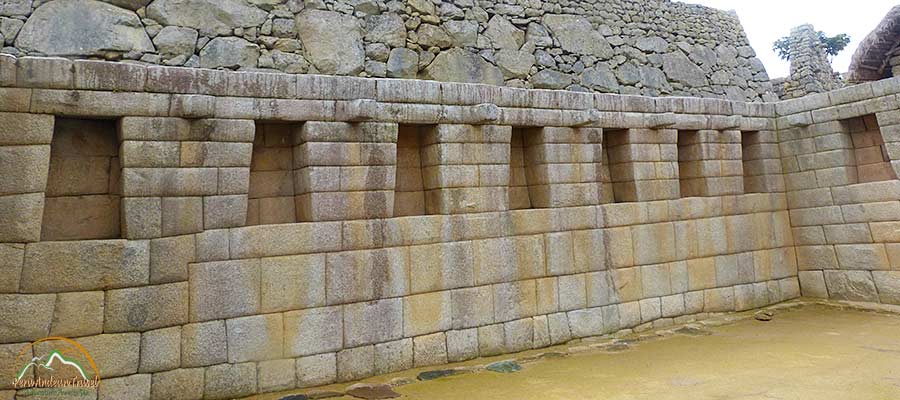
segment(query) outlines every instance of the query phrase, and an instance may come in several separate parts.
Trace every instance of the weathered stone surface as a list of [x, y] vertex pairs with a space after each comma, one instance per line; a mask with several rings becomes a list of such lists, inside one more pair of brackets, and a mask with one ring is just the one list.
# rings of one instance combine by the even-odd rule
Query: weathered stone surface
[[235, 28], [254, 27], [261, 25], [267, 17], [267, 12], [248, 5], [242, 0], [155, 0], [147, 8], [148, 17], [162, 24], [186, 27], [196, 29], [206, 36], [228, 35], [232, 34]]
[[586, 69], [582, 72], [581, 79], [581, 83], [585, 86], [599, 91], [616, 93], [619, 89], [619, 84], [614, 73], [607, 67], [604, 65]]
[[260, 276], [258, 260], [243, 260], [192, 264], [189, 271], [190, 289], [190, 321], [200, 321], [249, 315], [259, 311], [260, 303]]
[[219, 320], [202, 323], [189, 324], [182, 327], [181, 346], [181, 365], [184, 367], [198, 367], [227, 362], [227, 349], [226, 328], [225, 321]]
[[524, 78], [530, 71], [535, 62], [535, 57], [529, 52], [503, 49], [495, 53], [495, 60], [501, 71], [506, 79], [515, 78]]
[[353, 18], [332, 11], [306, 10], [296, 16], [297, 30], [299, 37], [303, 44], [307, 58], [320, 72], [328, 74], [347, 75], [354, 75], [362, 70], [365, 57], [365, 52], [362, 45], [362, 37], [359, 22]]
[[532, 82], [535, 88], [542, 89], [562, 89], [571, 84], [573, 79], [570, 75], [546, 69], [539, 72], [532, 77]]
[[373, 15], [366, 18], [366, 30], [365, 39], [369, 42], [379, 42], [395, 48], [402, 48], [406, 44], [407, 32], [403, 20], [399, 15], [392, 13], [387, 13], [379, 15]]
[[44, 195], [41, 193], [32, 193], [30, 194], [0, 196], [0, 220], [4, 221], [4, 225], [0, 227], [0, 240], [7, 242], [34, 242], [40, 240], [41, 228], [41, 222], [44, 205]]
[[257, 66], [259, 55], [259, 47], [241, 38], [231, 37], [220, 37], [212, 40], [204, 46], [200, 53], [200, 66], [204, 68], [227, 68], [231, 69], [242, 68], [253, 68]]
[[139, 371], [143, 373], [165, 371], [175, 369], [179, 367], [181, 363], [181, 334], [182, 328], [179, 326], [150, 331], [142, 334], [141, 341], [141, 357]]
[[106, 297], [105, 317], [104, 331], [109, 332], [142, 331], [186, 323], [188, 315], [188, 286], [186, 282], [108, 291]]
[[578, 54], [591, 55], [605, 59], [609, 58], [613, 56], [613, 51], [606, 38], [592, 27], [590, 22], [584, 17], [573, 15], [546, 15], [543, 19], [543, 23], [552, 33], [555, 38], [559, 41], [562, 48], [567, 51]]
[[704, 86], [708, 84], [705, 73], [702, 69], [692, 62], [682, 52], [672, 52], [662, 56], [663, 70], [670, 80], [693, 86]]
[[412, 368], [413, 364], [413, 342], [411, 338], [404, 339], [378, 344], [375, 345], [375, 374], [385, 374]]
[[242, 397], [250, 395], [257, 391], [257, 372], [255, 363], [245, 363], [241, 364], [225, 364], [217, 365], [207, 368], [205, 372], [204, 387], [204, 399], [230, 399]]
[[494, 48], [501, 49], [505, 49], [518, 50], [524, 42], [525, 33], [516, 27], [505, 18], [499, 15], [495, 15], [488, 21], [487, 26], [483, 34], [490, 40]]
[[21, 290], [27, 292], [48, 292], [119, 288], [147, 284], [149, 279], [149, 247], [147, 242], [118, 240], [96, 241], [41, 242], [26, 246], [25, 264], [23, 268]]
[[4, 294], [0, 296], [0, 321], [4, 321], [0, 326], [0, 343], [30, 342], [39, 339], [48, 335], [51, 325], [52, 312], [57, 296], [53, 294], [28, 295]]
[[151, 374], [138, 374], [124, 377], [109, 379], [104, 379], [99, 389], [99, 394], [100, 398], [114, 400], [145, 399], [149, 399], [151, 395]]
[[296, 371], [297, 387], [306, 387], [317, 386], [332, 383], [337, 379], [337, 362], [335, 353], [327, 353], [305, 357], [300, 357], [296, 359], [295, 367]]
[[154, 0], [100, 0], [120, 7], [135, 11], [141, 8], [146, 6]]
[[387, 77], [394, 78], [402, 78], [413, 79], [417, 76], [419, 57], [417, 52], [404, 48], [395, 48], [390, 51], [387, 63]]
[[477, 55], [462, 49], [455, 48], [438, 54], [428, 67], [421, 72], [421, 78], [449, 82], [480, 83], [499, 85], [503, 83], [503, 76], [501, 70], [486, 61]]
[[29, 15], [32, 11], [33, 0], [2, 0], [0, 3], [0, 15], [9, 16], [24, 15]]
[[257, 364], [257, 375], [259, 392], [274, 392], [288, 390], [292, 389], [296, 387], [296, 373], [295, 369], [296, 361], [293, 359], [280, 359], [276, 360], [263, 361]]
[[93, 292], [70, 292], [58, 294], [50, 331], [50, 336], [78, 337], [99, 334], [103, 332], [104, 307], [104, 292], [97, 291]]
[[284, 338], [284, 355], [288, 357], [303, 356], [336, 351], [343, 347], [343, 318], [342, 307], [336, 306], [289, 312], [285, 313], [284, 320], [285, 333]]
[[[34, 11], [21, 30], [16, 40], [16, 46], [23, 50], [49, 55], [72, 56], [101, 56], [108, 52], [126, 53], [131, 51], [146, 52], [153, 51], [154, 48], [137, 15], [132, 12], [108, 4], [93, 0], [63, 0], [45, 3]], [[81, 21], [91, 21], [91, 23], [78, 23]], [[60, 23], [60, 21], [69, 21], [72, 23]]]
[[204, 368], [182, 368], [153, 374], [151, 384], [151, 400], [181, 400], [202, 399], [203, 393]]
[[228, 362], [233, 363], [238, 363], [250, 361], [261, 361], [281, 358], [282, 354], [283, 331], [282, 316], [278, 314], [265, 314], [226, 320], [226, 328], [228, 340]]
[[878, 293], [870, 271], [834, 271], [826, 270], [824, 273], [825, 280], [830, 298], [842, 300], [878, 302]]
[[198, 38], [198, 33], [195, 29], [175, 26], [166, 26], [153, 38], [153, 42], [160, 56], [164, 59], [168, 59], [180, 56], [190, 57], [194, 52]]

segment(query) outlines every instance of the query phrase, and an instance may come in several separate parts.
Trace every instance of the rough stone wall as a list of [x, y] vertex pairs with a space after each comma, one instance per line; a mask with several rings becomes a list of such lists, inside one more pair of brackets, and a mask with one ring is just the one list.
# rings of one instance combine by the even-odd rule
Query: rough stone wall
[[[0, 172], [0, 269], [0, 365], [5, 369], [25, 343], [49, 335], [73, 336], [94, 355], [104, 380], [98, 397], [216, 399], [358, 379], [370, 375], [540, 347], [623, 329], [641, 330], [690, 320], [706, 313], [750, 309], [804, 295], [900, 303], [900, 275], [891, 266], [900, 211], [900, 183], [896, 179], [858, 184], [857, 154], [872, 156], [874, 126], [834, 122], [875, 114], [884, 145], [884, 159], [896, 170], [899, 78], [773, 104], [676, 97], [657, 98], [403, 80], [219, 71], [59, 59], [0, 56]], [[48, 174], [63, 121], [88, 119], [114, 122], [119, 148], [121, 237], [97, 240], [44, 241], [42, 219], [50, 198]], [[262, 198], [294, 197], [295, 215], [271, 221], [262, 220]], [[263, 171], [276, 171], [273, 196], [252, 195]], [[419, 166], [422, 185], [401, 183], [398, 177]], [[0, 380], [0, 395], [13, 396], [8, 380]], [[399, 193], [415, 207], [398, 208]], [[293, 195], [279, 189], [293, 181]], [[865, 135], [854, 148], [853, 134]]]
[[813, 93], [822, 93], [842, 87], [843, 85], [838, 74], [833, 71], [823, 45], [820, 40], [817, 32], [812, 25], [806, 24], [792, 29], [789, 39], [790, 73], [788, 77], [771, 82], [780, 99], [791, 99], [801, 97]]
[[[525, 0], [506, 2], [463, 0], [55, 0], [4, 0], [0, 7], [0, 43], [7, 54], [94, 58], [174, 66], [252, 70], [259, 69], [295, 73], [426, 79], [445, 81], [485, 83], [515, 87], [561, 89], [655, 96], [693, 96], [755, 101], [773, 99], [767, 73], [751, 47], [736, 16], [719, 10], [665, 0], [601, 0], [597, 1]], [[74, 21], [93, 21], [84, 25]]]

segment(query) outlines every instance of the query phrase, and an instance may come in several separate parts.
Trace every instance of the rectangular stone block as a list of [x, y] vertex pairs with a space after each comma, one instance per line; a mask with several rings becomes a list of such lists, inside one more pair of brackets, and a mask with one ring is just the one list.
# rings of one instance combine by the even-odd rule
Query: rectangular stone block
[[141, 336], [141, 356], [139, 372], [144, 373], [157, 372], [176, 369], [181, 365], [181, 327], [178, 326], [146, 332]]
[[295, 363], [297, 387], [300, 388], [323, 385], [335, 382], [337, 378], [337, 364], [336, 353], [327, 353], [323, 354], [297, 358]]
[[100, 398], [114, 400], [123, 400], [139, 398], [149, 399], [151, 395], [151, 374], [139, 374], [116, 378], [105, 379], [99, 389], [98, 394]]
[[99, 368], [101, 378], [123, 376], [138, 373], [141, 335], [137, 333], [122, 333], [120, 334], [106, 334], [81, 338], [77, 340], [91, 355], [97, 365], [103, 367]]
[[44, 205], [44, 195], [41, 193], [33, 193], [29, 194], [21, 194], [4, 196], [0, 196], [0, 220], [9, 222], [0, 227], [0, 241], [7, 242], [35, 242], [40, 240], [41, 232], [41, 222]]
[[143, 331], [187, 323], [188, 317], [188, 283], [183, 282], [169, 284], [112, 290], [106, 292], [106, 297], [104, 331], [109, 333], [135, 331]]
[[147, 68], [142, 65], [126, 63], [115, 63], [103, 61], [83, 60], [75, 60], [74, 65], [74, 87], [78, 89], [131, 92], [140, 92], [144, 90], [147, 73]]
[[203, 368], [183, 368], [153, 374], [151, 384], [151, 400], [167, 400], [171, 399], [180, 400], [194, 400], [203, 398], [203, 388], [204, 372]]
[[410, 369], [413, 365], [413, 340], [409, 338], [374, 345], [375, 355], [374, 353], [375, 374], [383, 374]]
[[593, 308], [571, 311], [567, 313], [572, 336], [577, 338], [601, 335], [604, 329], [603, 321], [602, 308], [598, 307]]
[[189, 324], [182, 327], [181, 346], [181, 363], [182, 367], [198, 367], [212, 365], [227, 362], [227, 345], [226, 326], [224, 320], [218, 320], [209, 322]]
[[258, 313], [260, 308], [260, 265], [259, 260], [240, 260], [191, 264], [189, 268], [190, 294], [190, 304], [189, 313], [191, 321], [202, 321], [242, 316]]
[[19, 57], [16, 62], [17, 71], [16, 76], [16, 82], [19, 87], [68, 89], [73, 88], [74, 74], [73, 62], [69, 59], [58, 57]]
[[257, 392], [257, 376], [256, 365], [253, 363], [245, 363], [241, 364], [222, 364], [206, 368], [204, 382], [204, 399], [230, 399], [248, 396]]
[[150, 284], [167, 283], [179, 281], [186, 281], [188, 278], [188, 264], [193, 263], [195, 259], [196, 252], [194, 235], [185, 235], [168, 238], [155, 239], [150, 241]]
[[834, 246], [840, 269], [851, 270], [884, 270], [891, 269], [883, 244], [854, 244], [852, 245], [838, 245]]
[[236, 258], [266, 257], [273, 256], [303, 254], [317, 252], [339, 251], [341, 247], [341, 223], [319, 223], [315, 224], [291, 224], [272, 226], [248, 227], [229, 230], [230, 256]]
[[46, 145], [30, 145], [26, 146], [0, 146], [0, 173], [5, 177], [0, 183], [0, 195], [39, 192], [43, 192], [47, 183], [47, 176], [50, 159], [50, 147]]
[[879, 300], [877, 290], [870, 271], [833, 271], [829, 270], [824, 272], [824, 277], [828, 292], [830, 298], [839, 300], [860, 301], [876, 302]]
[[446, 338], [444, 332], [427, 335], [413, 338], [413, 354], [414, 366], [418, 367], [447, 364], [447, 355]]
[[495, 320], [499, 322], [504, 322], [516, 319], [533, 316], [536, 308], [536, 299], [535, 282], [533, 281], [523, 281], [493, 285], [494, 306]]
[[337, 351], [343, 347], [343, 314], [341, 306], [335, 306], [288, 312], [284, 314], [284, 355], [288, 357], [297, 357]]
[[259, 392], [275, 392], [293, 389], [296, 387], [296, 373], [295, 369], [296, 361], [293, 359], [282, 359], [278, 360], [270, 360], [257, 363], [257, 375]]
[[134, 198], [125, 198], [121, 199], [122, 214], [122, 232], [125, 238], [132, 239], [142, 239], [162, 237], [162, 203], [160, 197], [136, 197]]
[[268, 312], [286, 311], [314, 307], [319, 307], [325, 305], [325, 255], [302, 255], [267, 258], [261, 259], [261, 312]]
[[408, 276], [409, 260], [404, 248], [390, 248], [386, 249], [354, 251], [328, 254], [326, 260], [327, 304], [341, 304], [390, 297], [401, 296], [408, 293]]
[[355, 348], [341, 350], [337, 355], [337, 381], [343, 382], [361, 379], [370, 376], [374, 373], [374, 346], [369, 345]]
[[371, 302], [350, 304], [343, 307], [344, 346], [348, 347], [385, 342], [398, 339], [404, 336], [404, 309], [401, 299], [396, 298]]
[[118, 240], [92, 241], [44, 242], [26, 245], [25, 262], [22, 273], [21, 291], [31, 293], [119, 288], [147, 284], [149, 280], [149, 246], [147, 242]]
[[[436, 332], [450, 330], [452, 318], [451, 309], [451, 291], [447, 291], [435, 292], [424, 294], [410, 296], [403, 298], [403, 335], [407, 337], [417, 336]], [[383, 314], [380, 318], [384, 318]]]
[[271, 360], [282, 358], [283, 348], [283, 339], [284, 329], [282, 321], [282, 314], [266, 314], [230, 319], [226, 321], [226, 325], [228, 349], [228, 363]]
[[0, 298], [0, 317], [4, 322], [0, 327], [0, 343], [31, 342], [47, 336], [50, 330], [53, 316], [53, 308], [56, 301], [56, 295], [52, 294], [25, 295], [19, 294], [2, 294]]
[[50, 144], [54, 128], [54, 117], [50, 115], [20, 113], [0, 112], [0, 145], [27, 145]]
[[453, 329], [470, 328], [489, 324], [494, 322], [493, 307], [493, 292], [491, 286], [480, 286], [478, 287], [457, 289], [451, 292], [451, 300], [452, 304], [450, 308], [452, 312], [451, 321]]
[[417, 260], [410, 265], [410, 289], [412, 293], [416, 293], [473, 286], [475, 282], [474, 273], [475, 256], [472, 242], [454, 242], [410, 247], [410, 260]]

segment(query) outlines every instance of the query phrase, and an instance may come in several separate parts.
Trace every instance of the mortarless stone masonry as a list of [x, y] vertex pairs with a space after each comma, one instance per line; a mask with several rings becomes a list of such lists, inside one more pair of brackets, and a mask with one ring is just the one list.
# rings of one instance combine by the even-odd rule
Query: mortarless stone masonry
[[[662, 95], [706, 97], [756, 101], [774, 99], [768, 75], [750, 45], [736, 15], [721, 10], [666, 0], [524, 0], [506, 3], [486, 0], [58, 0], [51, 1], [3, 0], [0, 4], [0, 52], [17, 56], [54, 56], [122, 61], [130, 64], [157, 65], [388, 78], [410, 78], [490, 84], [524, 88], [561, 89], [655, 96]], [[58, 21], [92, 21], [88, 24], [62, 23]]]
[[[425, 81], [223, 71], [2, 55], [0, 63], [0, 249], [0, 345], [14, 349], [50, 334], [66, 334], [84, 343], [99, 360], [104, 379], [134, 379], [133, 399], [221, 398], [356, 379], [378, 373], [545, 346], [584, 336], [670, 324], [698, 314], [750, 309], [805, 295], [900, 304], [900, 184], [895, 177], [900, 166], [900, 79], [888, 79], [778, 103], [751, 103], [683, 97], [659, 98]], [[68, 208], [91, 217], [79, 226], [60, 230], [57, 202], [63, 192], [75, 197], [118, 196], [119, 230], [102, 217], [110, 202]], [[57, 162], [69, 162], [86, 172], [80, 176], [57, 175]], [[92, 155], [79, 141], [103, 144], [107, 139], [119, 144]], [[13, 397], [8, 380], [0, 380], [0, 396]], [[78, 125], [76, 141], [65, 132]]]

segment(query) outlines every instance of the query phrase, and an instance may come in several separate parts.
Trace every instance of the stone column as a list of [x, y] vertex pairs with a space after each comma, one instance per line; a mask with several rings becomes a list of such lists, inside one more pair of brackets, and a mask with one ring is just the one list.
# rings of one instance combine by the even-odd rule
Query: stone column
[[44, 193], [46, 188], [50, 158], [50, 144], [52, 139], [54, 126], [54, 117], [50, 115], [11, 113], [0, 113], [0, 170], [0, 222], [0, 242], [35, 242], [40, 240], [42, 215], [44, 208]]
[[393, 123], [355, 123], [314, 121], [304, 123], [295, 134], [294, 157], [294, 173], [298, 221], [325, 221], [382, 218], [393, 216], [398, 125]]
[[719, 131], [713, 130], [701, 130], [697, 131], [680, 131], [678, 141], [678, 159], [681, 197], [716, 196], [734, 194], [740, 194], [744, 193], [741, 141], [740, 131], [732, 130]]
[[119, 133], [121, 139], [123, 234], [127, 239], [141, 239], [194, 233], [209, 229], [243, 226], [246, 220], [249, 171], [255, 127], [253, 121], [239, 120], [189, 119], [161, 117], [125, 117], [120, 120]]
[[613, 186], [615, 202], [626, 202], [676, 199], [680, 197], [678, 176], [677, 131], [673, 129], [629, 129], [604, 132], [604, 144], [607, 148], [610, 176]]
[[426, 214], [448, 214], [471, 213], [508, 210], [510, 143], [512, 128], [508, 126], [447, 124], [441, 124], [425, 129], [422, 139], [422, 166], [423, 184], [425, 191]]
[[530, 199], [533, 208], [553, 208], [592, 205], [599, 204], [600, 194], [600, 167], [602, 160], [602, 128], [572, 128], [548, 127], [526, 130], [524, 134], [524, 158]]
[[785, 191], [785, 187], [777, 132], [773, 131], [755, 131], [753, 132], [743, 132], [741, 137], [744, 179], [744, 193], [768, 193]]

